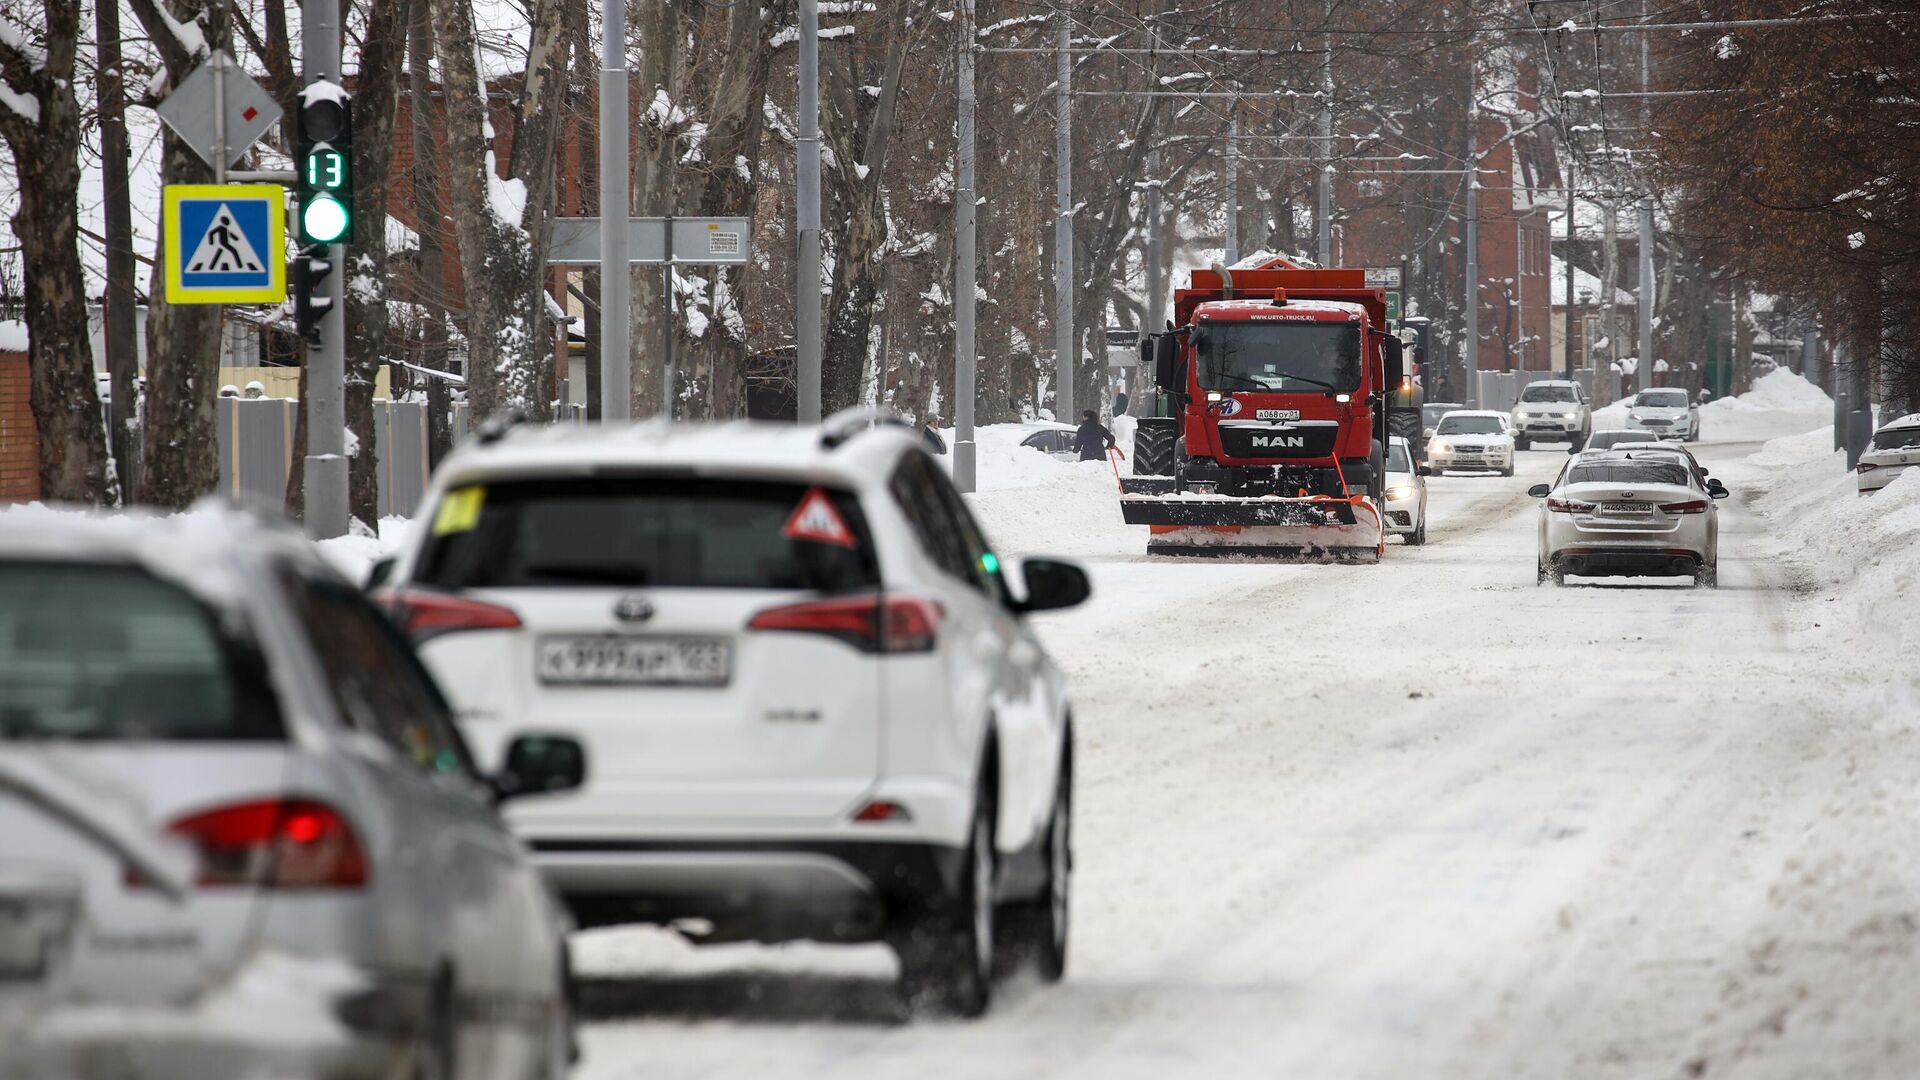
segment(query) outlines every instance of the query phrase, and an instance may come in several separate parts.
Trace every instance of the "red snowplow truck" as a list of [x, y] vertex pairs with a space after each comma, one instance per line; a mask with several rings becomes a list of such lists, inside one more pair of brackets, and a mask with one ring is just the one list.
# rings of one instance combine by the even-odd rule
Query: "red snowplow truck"
[[1378, 560], [1385, 542], [1380, 509], [1391, 394], [1403, 385], [1403, 344], [1387, 330], [1385, 293], [1366, 286], [1362, 269], [1313, 269], [1276, 258], [1256, 268], [1193, 270], [1188, 288], [1176, 290], [1173, 327], [1141, 343], [1161, 393], [1155, 416], [1138, 417], [1132, 477], [1122, 481], [1122, 510], [1127, 523], [1151, 525], [1150, 554], [1271, 554]]

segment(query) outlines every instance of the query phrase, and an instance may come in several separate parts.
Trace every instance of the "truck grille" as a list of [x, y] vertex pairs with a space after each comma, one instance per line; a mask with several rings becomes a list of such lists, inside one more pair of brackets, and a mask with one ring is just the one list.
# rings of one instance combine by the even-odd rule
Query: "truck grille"
[[1339, 434], [1338, 422], [1329, 420], [1286, 423], [1222, 422], [1219, 433], [1223, 456], [1239, 459], [1327, 458], [1333, 455]]

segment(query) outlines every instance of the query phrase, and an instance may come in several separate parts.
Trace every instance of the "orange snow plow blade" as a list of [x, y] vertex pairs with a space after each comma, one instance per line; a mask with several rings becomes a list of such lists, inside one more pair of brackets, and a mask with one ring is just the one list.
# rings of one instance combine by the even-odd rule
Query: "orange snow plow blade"
[[1326, 496], [1248, 498], [1187, 493], [1167, 494], [1128, 493], [1122, 497], [1123, 518], [1130, 524], [1150, 525], [1149, 554], [1215, 555], [1261, 555], [1378, 561], [1384, 549], [1383, 520], [1372, 500], [1365, 496], [1336, 497]]

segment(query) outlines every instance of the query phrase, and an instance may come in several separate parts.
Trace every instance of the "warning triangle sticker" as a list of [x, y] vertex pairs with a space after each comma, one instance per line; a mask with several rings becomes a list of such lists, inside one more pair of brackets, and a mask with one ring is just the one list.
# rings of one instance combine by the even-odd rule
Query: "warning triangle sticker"
[[791, 539], [825, 543], [850, 548], [857, 547], [857, 541], [827, 493], [820, 488], [816, 487], [809, 490], [783, 528], [782, 534]]
[[260, 273], [265, 271], [265, 265], [237, 222], [228, 204], [223, 202], [218, 207], [185, 267], [186, 274], [221, 273]]

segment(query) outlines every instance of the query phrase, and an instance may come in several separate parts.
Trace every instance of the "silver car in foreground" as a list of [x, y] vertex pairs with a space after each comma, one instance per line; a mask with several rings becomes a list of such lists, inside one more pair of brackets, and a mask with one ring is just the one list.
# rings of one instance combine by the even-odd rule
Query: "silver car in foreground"
[[1387, 456], [1385, 498], [1385, 529], [1388, 534], [1402, 536], [1405, 545], [1423, 545], [1426, 541], [1426, 517], [1428, 494], [1424, 468], [1415, 465], [1409, 440], [1395, 435], [1390, 440]]
[[495, 813], [500, 797], [577, 785], [585, 767], [578, 744], [562, 737], [521, 739], [499, 778], [478, 777], [437, 690], [394, 628], [297, 535], [226, 511], [198, 511], [170, 519], [107, 518], [29, 508], [0, 516], [0, 1077], [312, 1078], [357, 1077], [561, 1077], [572, 1055], [563, 915]]
[[1697, 586], [1717, 587], [1717, 509], [1713, 502], [1729, 494], [1723, 486], [1705, 487], [1684, 461], [1663, 452], [1585, 453], [1569, 462], [1556, 483], [1534, 485], [1528, 493], [1544, 500], [1539, 521], [1537, 581], [1564, 584], [1566, 576], [1690, 576]]

